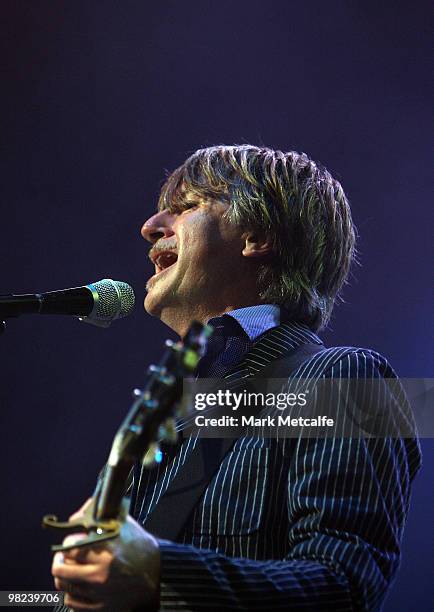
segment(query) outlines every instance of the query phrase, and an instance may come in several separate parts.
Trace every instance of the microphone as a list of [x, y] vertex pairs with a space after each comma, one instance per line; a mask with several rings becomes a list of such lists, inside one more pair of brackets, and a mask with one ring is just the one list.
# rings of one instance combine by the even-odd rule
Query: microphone
[[112, 321], [130, 315], [134, 307], [135, 299], [133, 288], [125, 282], [107, 279], [102, 280], [80, 287], [66, 289], [38, 294], [0, 295], [0, 319], [15, 317], [25, 314], [71, 315], [78, 317], [81, 321], [101, 327], [109, 327]]

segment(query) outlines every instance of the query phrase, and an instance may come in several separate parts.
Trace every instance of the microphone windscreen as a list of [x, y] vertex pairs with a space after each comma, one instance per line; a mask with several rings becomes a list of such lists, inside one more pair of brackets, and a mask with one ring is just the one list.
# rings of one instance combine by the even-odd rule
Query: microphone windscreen
[[83, 321], [89, 323], [99, 326], [106, 327], [110, 325], [112, 321], [129, 315], [133, 310], [135, 303], [135, 296], [132, 287], [127, 283], [110, 279], [103, 279], [86, 286], [92, 291], [94, 299], [94, 308], [88, 316], [82, 318]]

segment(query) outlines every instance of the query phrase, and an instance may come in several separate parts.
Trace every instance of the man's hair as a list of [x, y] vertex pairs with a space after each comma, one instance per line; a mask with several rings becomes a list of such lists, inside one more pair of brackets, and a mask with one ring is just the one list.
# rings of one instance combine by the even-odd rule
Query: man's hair
[[225, 215], [228, 220], [247, 230], [259, 232], [271, 241], [274, 255], [261, 264], [259, 271], [260, 296], [263, 302], [280, 304], [286, 308], [292, 318], [306, 323], [315, 330], [323, 327], [329, 320], [335, 299], [348, 275], [355, 248], [355, 233], [348, 201], [340, 184], [327, 170], [311, 160], [303, 153], [279, 151], [247, 145], [233, 146], [217, 146], [198, 150], [168, 177], [161, 190], [158, 208], [178, 212], [187, 208], [192, 198], [216, 199], [228, 202], [230, 206]]

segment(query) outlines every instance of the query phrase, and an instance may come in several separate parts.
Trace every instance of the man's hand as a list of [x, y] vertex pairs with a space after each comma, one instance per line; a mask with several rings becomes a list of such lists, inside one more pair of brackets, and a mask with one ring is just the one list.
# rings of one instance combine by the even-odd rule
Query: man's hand
[[[77, 548], [55, 554], [52, 567], [52, 573], [55, 579], [55, 585], [58, 590], [65, 591], [65, 604], [75, 610], [112, 610], [118, 612], [130, 611], [136, 608], [151, 610], [158, 609], [159, 591], [160, 559], [158, 544], [154, 537], [147, 532], [132, 518], [128, 517], [116, 539], [91, 547]], [[69, 545], [84, 538], [86, 534], [78, 533], [66, 537], [63, 543]], [[75, 518], [84, 512], [93, 500], [88, 500], [84, 506], [70, 518]]]

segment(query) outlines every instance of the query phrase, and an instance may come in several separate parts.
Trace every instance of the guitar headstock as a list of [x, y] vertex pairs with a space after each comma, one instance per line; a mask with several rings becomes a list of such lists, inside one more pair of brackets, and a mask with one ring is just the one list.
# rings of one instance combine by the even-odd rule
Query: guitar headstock
[[[141, 404], [143, 408], [142, 418], [147, 422], [142, 426], [147, 432], [147, 441], [143, 444], [144, 464], [149, 466], [161, 460], [160, 442], [174, 443], [177, 439], [176, 422], [176, 416], [185, 416], [185, 406], [178, 404], [182, 396], [182, 385], [183, 379], [193, 374], [201, 358], [205, 353], [208, 340], [213, 331], [212, 327], [194, 321], [183, 341], [175, 342], [167, 340], [165, 344], [167, 350], [159, 364], [149, 366], [147, 380], [143, 390], [137, 389], [133, 392], [137, 402]], [[151, 433], [155, 436], [151, 439]]]
[[[159, 442], [163, 440], [174, 442], [177, 438], [175, 419], [182, 409], [179, 405], [182, 395], [184, 378], [192, 375], [205, 352], [208, 339], [213, 331], [212, 327], [195, 322], [191, 327], [183, 342], [166, 341], [166, 351], [158, 365], [151, 365], [148, 369], [144, 387], [133, 391], [134, 400], [126, 417], [115, 435], [108, 460], [93, 497], [92, 508], [86, 516], [66, 522], [60, 522], [54, 515], [47, 515], [43, 520], [43, 525], [70, 531], [80, 528], [87, 532], [88, 536], [79, 542], [75, 542], [73, 547], [86, 546], [116, 537], [119, 533], [125, 512], [125, 503], [126, 481], [133, 466], [137, 460], [143, 460], [146, 466], [159, 459]], [[52, 546], [52, 550], [66, 550], [72, 546]]]

